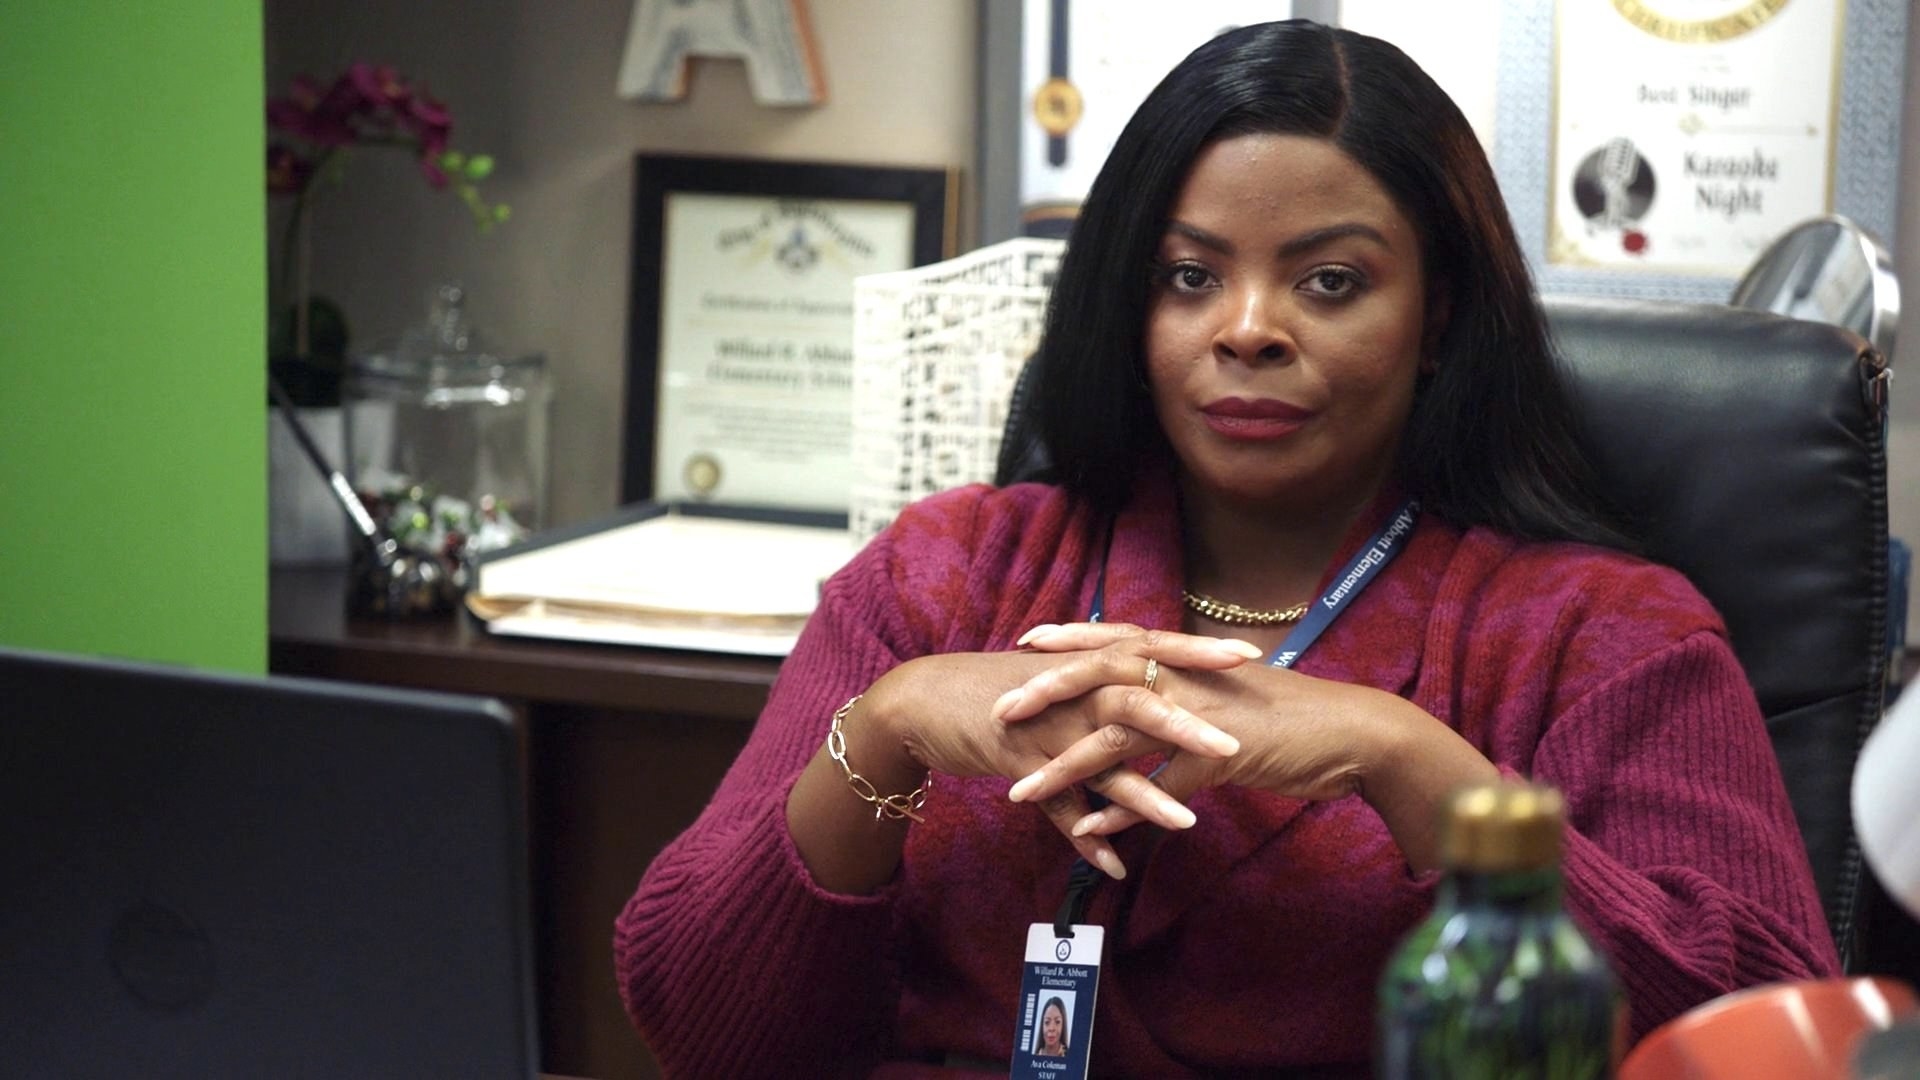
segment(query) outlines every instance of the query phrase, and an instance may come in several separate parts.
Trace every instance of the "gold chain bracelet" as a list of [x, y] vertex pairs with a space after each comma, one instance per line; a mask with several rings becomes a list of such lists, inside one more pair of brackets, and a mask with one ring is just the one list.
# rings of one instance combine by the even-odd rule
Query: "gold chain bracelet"
[[924, 805], [933, 780], [930, 773], [920, 786], [910, 793], [881, 796], [870, 781], [852, 770], [846, 755], [846, 744], [843, 731], [843, 721], [863, 695], [856, 694], [834, 713], [826, 742], [826, 748], [832, 760], [839, 764], [855, 794], [875, 807], [875, 821], [910, 819], [916, 823], [925, 820], [917, 813]]

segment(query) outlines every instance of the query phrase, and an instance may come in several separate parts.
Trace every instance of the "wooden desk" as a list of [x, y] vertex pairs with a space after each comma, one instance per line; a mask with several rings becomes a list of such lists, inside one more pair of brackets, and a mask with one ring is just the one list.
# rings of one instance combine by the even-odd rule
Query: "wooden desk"
[[[270, 581], [270, 667], [273, 672], [498, 696], [520, 709], [528, 727], [529, 789], [543, 1069], [607, 1080], [657, 1076], [657, 1069], [627, 1022], [613, 987], [610, 924], [654, 854], [693, 819], [738, 751], [764, 703], [778, 665], [766, 659], [493, 638], [464, 617], [409, 624], [347, 619], [344, 608], [344, 574], [338, 570], [274, 570]], [[1920, 930], [1901, 914], [1881, 910], [1873, 928], [1901, 961], [1885, 969], [1913, 980]], [[1920, 677], [1920, 650], [1902, 657], [1909, 680]]]
[[344, 570], [275, 569], [270, 576], [270, 668], [271, 672], [501, 697], [521, 713], [527, 727], [529, 819], [543, 1070], [606, 1080], [658, 1076], [657, 1068], [625, 1018], [615, 990], [611, 951], [612, 922], [653, 855], [692, 821], [745, 741], [778, 669], [774, 660], [492, 637], [464, 616], [403, 624], [346, 617]]

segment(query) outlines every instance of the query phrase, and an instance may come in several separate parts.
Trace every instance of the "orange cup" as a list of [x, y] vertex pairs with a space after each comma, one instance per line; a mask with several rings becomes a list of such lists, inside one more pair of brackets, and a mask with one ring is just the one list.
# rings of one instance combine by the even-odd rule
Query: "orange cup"
[[1911, 986], [1896, 979], [1869, 976], [1771, 984], [1732, 993], [1697, 1007], [1654, 1030], [1631, 1051], [1617, 1073], [1618, 1080], [1841, 1080], [1848, 1076], [1851, 1055], [1859, 1038], [1920, 1012], [1920, 1002]]

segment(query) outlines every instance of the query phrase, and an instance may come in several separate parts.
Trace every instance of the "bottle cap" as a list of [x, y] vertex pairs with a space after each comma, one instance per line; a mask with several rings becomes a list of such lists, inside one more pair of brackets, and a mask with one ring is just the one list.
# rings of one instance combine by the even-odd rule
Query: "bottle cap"
[[1452, 869], [1494, 873], [1543, 869], [1557, 864], [1560, 858], [1564, 810], [1563, 799], [1557, 790], [1543, 785], [1501, 782], [1464, 788], [1449, 798], [1442, 823], [1440, 856], [1443, 864]]

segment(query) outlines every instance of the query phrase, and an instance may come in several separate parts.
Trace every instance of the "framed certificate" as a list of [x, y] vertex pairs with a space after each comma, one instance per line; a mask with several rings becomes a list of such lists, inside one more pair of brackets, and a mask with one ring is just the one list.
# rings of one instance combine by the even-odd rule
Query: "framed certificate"
[[936, 262], [954, 252], [957, 173], [947, 170], [644, 154], [637, 156], [622, 500], [629, 503], [647, 499], [846, 513], [851, 485], [851, 339], [854, 277]]
[[1149, 91], [1193, 49], [1221, 32], [1240, 25], [1296, 16], [1332, 21], [1338, 0], [1194, 0], [1176, 5], [1157, 0], [980, 0], [981, 40], [980, 238], [984, 244], [1018, 236], [1063, 237], [1118, 135]]
[[1725, 303], [1736, 282], [1773, 240], [1804, 220], [1838, 212], [1890, 244], [1894, 236], [1907, 4], [1902, 0], [1503, 0], [1495, 162], [1516, 228], [1544, 291]]

